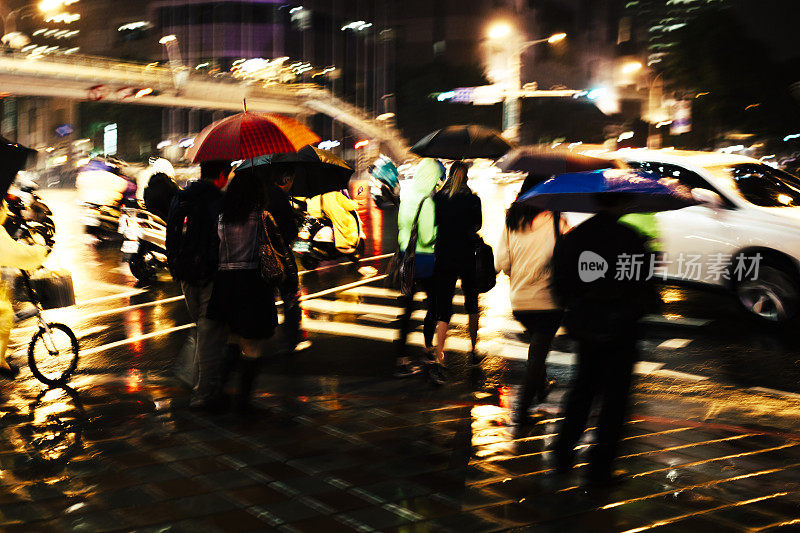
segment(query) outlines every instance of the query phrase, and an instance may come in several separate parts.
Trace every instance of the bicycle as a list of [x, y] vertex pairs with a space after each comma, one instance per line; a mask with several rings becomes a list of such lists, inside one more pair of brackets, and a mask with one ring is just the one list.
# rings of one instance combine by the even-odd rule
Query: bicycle
[[15, 313], [14, 320], [15, 324], [36, 316], [38, 323], [38, 330], [31, 339], [28, 349], [28, 365], [35, 378], [41, 382], [51, 386], [62, 385], [70, 378], [77, 368], [79, 357], [79, 343], [73, 331], [63, 323], [47, 323], [41, 313], [44, 309], [31, 283], [29, 274], [25, 271], [20, 271], [23, 287], [27, 295], [27, 299], [32, 305]]

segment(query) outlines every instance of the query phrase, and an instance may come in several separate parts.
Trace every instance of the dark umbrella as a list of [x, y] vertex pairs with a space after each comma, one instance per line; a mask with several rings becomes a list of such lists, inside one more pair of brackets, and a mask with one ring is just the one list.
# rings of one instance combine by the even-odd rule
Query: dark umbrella
[[320, 140], [318, 136], [297, 120], [277, 114], [252, 113], [246, 111], [217, 121], [204, 128], [196, 137], [193, 146], [187, 149], [184, 157], [194, 163], [206, 161], [232, 161], [248, 159], [267, 154], [295, 152], [302, 147]]
[[278, 171], [285, 169], [290, 169], [294, 171], [294, 180], [290, 194], [294, 196], [309, 197], [346, 188], [354, 170], [343, 160], [331, 152], [311, 146], [307, 146], [294, 153], [280, 154], [261, 156], [247, 160], [240, 165], [236, 170], [255, 169], [270, 169]]
[[18, 172], [27, 166], [28, 161], [38, 152], [34, 150], [8, 140], [1, 136], [0, 137], [0, 199], [4, 198], [10, 186], [13, 182]]
[[660, 178], [656, 175], [634, 170], [611, 169], [576, 173], [563, 174], [539, 184], [515, 201], [550, 211], [595, 213], [599, 210], [598, 197], [605, 196], [618, 200], [618, 211], [626, 213], [656, 212], [679, 209], [697, 204], [687, 188], [668, 178]]
[[512, 145], [502, 137], [499, 132], [482, 126], [474, 125], [465, 125], [461, 126], [450, 126], [436, 131], [424, 137], [411, 148], [411, 152], [423, 157], [438, 158], [456, 160], [481, 158], [496, 159], [502, 156], [512, 149]]

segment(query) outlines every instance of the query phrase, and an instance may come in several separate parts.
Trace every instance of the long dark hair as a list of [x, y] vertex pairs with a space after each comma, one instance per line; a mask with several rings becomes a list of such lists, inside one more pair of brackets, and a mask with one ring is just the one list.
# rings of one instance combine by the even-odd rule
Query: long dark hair
[[[518, 231], [530, 225], [537, 216], [545, 210], [522, 203], [513, 202], [507, 211], [505, 220], [506, 226], [510, 231]], [[517, 198], [518, 199], [536, 185], [550, 177], [529, 174], [524, 181]]]
[[258, 177], [256, 173], [249, 170], [236, 172], [230, 181], [223, 199], [222, 214], [222, 222], [233, 224], [243, 224], [252, 213], [262, 211], [266, 204], [266, 190], [262, 179]]
[[442, 191], [447, 193], [449, 197], [453, 197], [456, 193], [466, 186], [468, 174], [469, 165], [462, 161], [455, 161], [450, 167], [447, 181], [443, 186]]

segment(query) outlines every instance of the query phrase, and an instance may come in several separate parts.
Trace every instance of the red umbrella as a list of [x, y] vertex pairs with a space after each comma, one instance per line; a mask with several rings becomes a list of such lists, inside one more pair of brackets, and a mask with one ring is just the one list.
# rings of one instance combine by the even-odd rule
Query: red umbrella
[[205, 161], [230, 161], [250, 159], [259, 156], [280, 153], [292, 153], [305, 146], [320, 141], [319, 137], [299, 121], [282, 115], [262, 113], [251, 113], [246, 111], [217, 121], [204, 128], [196, 138], [193, 146], [188, 149], [184, 157], [194, 163]]

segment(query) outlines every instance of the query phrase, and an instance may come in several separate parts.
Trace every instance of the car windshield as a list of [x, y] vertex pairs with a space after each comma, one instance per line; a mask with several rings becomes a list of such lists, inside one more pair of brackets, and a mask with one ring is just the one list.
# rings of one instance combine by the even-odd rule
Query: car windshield
[[752, 163], [740, 163], [713, 169], [732, 181], [735, 187], [746, 200], [755, 205], [763, 207], [800, 207], [800, 179], [786, 172], [764, 164]]

